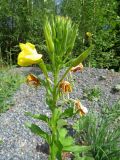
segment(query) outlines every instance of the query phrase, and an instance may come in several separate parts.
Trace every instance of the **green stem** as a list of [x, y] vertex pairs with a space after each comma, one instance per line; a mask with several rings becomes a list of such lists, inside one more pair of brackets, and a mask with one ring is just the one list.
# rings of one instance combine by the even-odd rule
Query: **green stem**
[[58, 85], [57, 87], [58, 79], [59, 69], [57, 67], [56, 70], [54, 72], [54, 81], [53, 94], [53, 102], [54, 108], [56, 106], [58, 95], [58, 87], [57, 89]]
[[51, 144], [50, 151], [49, 160], [56, 160], [55, 148], [53, 144]]
[[65, 73], [64, 73], [62, 77], [57, 84], [57, 88], [59, 84], [63, 79], [64, 79], [72, 67], [71, 66], [69, 67], [68, 68]]
[[39, 68], [40, 67], [46, 79], [47, 86], [45, 86], [47, 91], [48, 87], [51, 92], [51, 87], [50, 83], [47, 69], [45, 63], [44, 65], [44, 60], [43, 62], [42, 58], [39, 64]]
[[[56, 123], [54, 120], [53, 123], [51, 125], [51, 132], [52, 130], [51, 137], [51, 142], [49, 148], [50, 146], [50, 151], [49, 160], [56, 160], [56, 145], [55, 147], [56, 135], [57, 131], [56, 130]], [[55, 119], [54, 118], [55, 114], [54, 116], [55, 112], [53, 110], [52, 117], [51, 119]]]
[[[56, 127], [57, 123], [58, 122], [54, 122], [54, 124], [51, 124], [51, 132], [52, 130], [51, 138], [50, 151], [50, 155], [49, 160], [56, 160], [57, 152], [57, 147], [55, 143], [57, 140], [57, 125]], [[58, 89], [57, 85], [58, 81], [59, 69], [57, 66], [54, 70], [53, 74], [54, 80], [53, 90], [52, 94], [53, 104], [52, 117], [55, 117], [55, 110], [57, 102], [58, 94]]]

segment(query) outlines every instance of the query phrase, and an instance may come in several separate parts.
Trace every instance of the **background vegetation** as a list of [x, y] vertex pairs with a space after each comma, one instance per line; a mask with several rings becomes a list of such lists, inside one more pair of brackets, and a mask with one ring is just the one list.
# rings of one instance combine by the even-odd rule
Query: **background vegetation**
[[60, 0], [57, 4], [55, 0], [19, 0], [15, 1], [5, 0], [1, 0], [0, 3], [0, 64], [7, 62], [7, 63], [14, 64], [16, 63], [16, 58], [19, 52], [18, 45], [19, 42], [24, 42], [29, 41], [32, 43], [36, 44], [37, 50], [45, 54], [45, 58], [47, 61], [47, 55], [45, 51], [45, 45], [43, 35], [43, 28], [44, 18], [45, 14], [58, 14], [71, 17], [73, 21], [79, 25], [79, 31], [76, 42], [73, 55], [75, 56], [81, 53], [85, 48], [89, 46], [89, 42], [85, 32], [91, 32], [93, 35], [93, 43], [96, 45], [94, 50], [85, 63], [86, 66], [96, 67], [103, 68], [107, 68], [111, 69], [112, 68], [118, 71], [119, 70], [120, 56], [119, 58], [120, 44], [120, 12], [119, 14], [120, 6], [120, 2], [117, 0], [84, 0]]
[[9, 68], [4, 68], [3, 70], [3, 67], [0, 71], [1, 71], [0, 74], [0, 114], [11, 108], [11, 107], [14, 103], [12, 99], [12, 97], [15, 91], [20, 87], [21, 83], [25, 82], [25, 78], [21, 75], [20, 74], [15, 72], [16, 71], [11, 71], [10, 73], [9, 69], [11, 68], [7, 67]]

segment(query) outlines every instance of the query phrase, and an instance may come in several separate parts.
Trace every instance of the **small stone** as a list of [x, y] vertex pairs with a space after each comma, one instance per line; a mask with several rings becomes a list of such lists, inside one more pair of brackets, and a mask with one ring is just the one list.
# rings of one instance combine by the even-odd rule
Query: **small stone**
[[41, 152], [47, 154], [49, 154], [49, 145], [46, 143], [40, 145], [38, 144], [37, 143], [36, 150], [37, 152]]
[[114, 73], [115, 72], [114, 69], [111, 69], [111, 72]]
[[106, 76], [101, 75], [99, 78], [99, 80], [106, 80]]
[[21, 158], [17, 155], [13, 155], [15, 156], [11, 156], [13, 157], [8, 160], [20, 160]]
[[115, 85], [112, 89], [112, 93], [113, 91], [115, 93], [120, 91], [120, 84]]

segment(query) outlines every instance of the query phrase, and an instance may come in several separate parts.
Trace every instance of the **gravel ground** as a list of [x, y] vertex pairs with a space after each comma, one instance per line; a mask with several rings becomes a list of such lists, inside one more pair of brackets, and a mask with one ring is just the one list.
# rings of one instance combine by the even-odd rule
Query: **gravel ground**
[[[26, 123], [24, 122], [34, 122], [40, 126], [44, 131], [49, 131], [46, 125], [43, 123], [25, 116], [24, 114], [27, 110], [33, 113], [40, 113], [49, 115], [50, 113], [49, 109], [48, 108], [45, 104], [45, 92], [43, 87], [40, 87], [36, 90], [25, 84], [22, 84], [19, 90], [13, 95], [14, 106], [10, 107], [12, 108], [5, 113], [3, 113], [0, 117], [0, 137], [3, 141], [3, 142], [0, 146], [0, 160], [46, 160], [48, 159], [47, 155], [40, 152], [37, 152], [36, 148], [37, 144], [41, 144], [45, 142], [40, 138], [31, 133], [29, 129], [25, 128], [24, 124]], [[119, 102], [118, 101], [120, 97], [120, 92], [113, 93], [111, 92], [114, 85], [119, 84], [120, 84], [120, 73], [115, 72], [102, 69], [89, 68], [85, 68], [83, 72], [81, 73], [74, 73], [73, 77], [74, 81], [75, 88], [70, 96], [73, 98], [79, 98], [84, 105], [90, 109], [91, 106], [96, 108], [96, 110], [99, 110], [105, 103], [111, 106], [117, 102]], [[92, 88], [96, 86], [96, 85], [100, 88], [102, 95], [98, 101], [90, 101], [86, 98], [83, 97], [83, 90], [86, 88]], [[29, 67], [30, 68], [19, 68], [14, 70], [25, 74], [32, 73], [40, 74], [41, 73], [38, 69]], [[99, 80], [102, 75], [103, 80]]]

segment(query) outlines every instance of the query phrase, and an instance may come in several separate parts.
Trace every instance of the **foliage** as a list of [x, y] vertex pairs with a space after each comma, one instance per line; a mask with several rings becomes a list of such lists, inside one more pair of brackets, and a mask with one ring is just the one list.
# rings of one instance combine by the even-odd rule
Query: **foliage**
[[[119, 150], [120, 139], [119, 135], [120, 131], [120, 127], [119, 122], [120, 112], [117, 113], [118, 109], [120, 109], [120, 105], [118, 102], [116, 105], [112, 107], [112, 110], [109, 108], [106, 113], [105, 111], [100, 114], [93, 111], [84, 117], [83, 117], [76, 123], [74, 127], [77, 131], [77, 135], [75, 136], [82, 135], [80, 136], [79, 137], [79, 142], [80, 144], [83, 143], [91, 145], [91, 149], [92, 148], [89, 154], [93, 153], [92, 154], [91, 158], [92, 157], [96, 160], [100, 160], [98, 159], [105, 160], [115, 160], [119, 159], [120, 155], [120, 148]], [[104, 110], [106, 110], [106, 106], [102, 108], [104, 108]]]
[[110, 119], [110, 122], [113, 121], [115, 125], [115, 123], [119, 123], [118, 122], [120, 119], [119, 120], [120, 116], [120, 101], [118, 101], [118, 102], [111, 107], [110, 107], [106, 105], [101, 109], [101, 113], [103, 117], [108, 117], [106, 118]]
[[108, 1], [101, 0], [97, 0], [97, 1], [93, 0], [89, 0], [85, 1], [81, 0], [66, 0], [62, 1], [61, 9], [61, 13], [62, 15], [66, 15], [72, 18], [72, 20], [76, 22], [79, 26], [79, 31], [74, 51], [74, 54], [77, 55], [81, 52], [80, 51], [86, 48], [86, 46], [89, 46], [89, 42], [85, 32], [89, 32], [93, 33], [93, 41], [95, 45], [94, 52], [92, 52], [92, 53], [87, 60], [87, 64], [90, 66], [96, 67], [107, 68], [112, 68], [112, 67], [119, 70], [119, 61], [120, 63], [119, 55], [119, 51], [116, 50], [115, 44], [118, 45], [118, 35], [119, 29], [115, 28], [120, 25], [120, 19], [116, 11], [118, 4], [115, 0], [106, 0]]
[[16, 73], [11, 73], [9, 69], [2, 69], [0, 73], [0, 113], [3, 112], [4, 112], [10, 108], [13, 102], [12, 102], [11, 98], [13, 94], [18, 88], [20, 85], [24, 80], [24, 78], [18, 74]]
[[3, 142], [0, 138], [0, 144], [4, 143]]
[[0, 13], [0, 50], [2, 59], [5, 61], [11, 62], [12, 59], [12, 63], [16, 63], [17, 52], [18, 53], [19, 52], [18, 43], [21, 42], [31, 41], [36, 44], [38, 49], [41, 50], [41, 46], [43, 43], [43, 34], [42, 30], [45, 13], [53, 13], [55, 9], [54, 8], [54, 2], [51, 0], [50, 0], [46, 2], [37, 0], [38, 1], [28, 0], [30, 1], [19, 0], [15, 1], [1, 0], [0, 3]]

